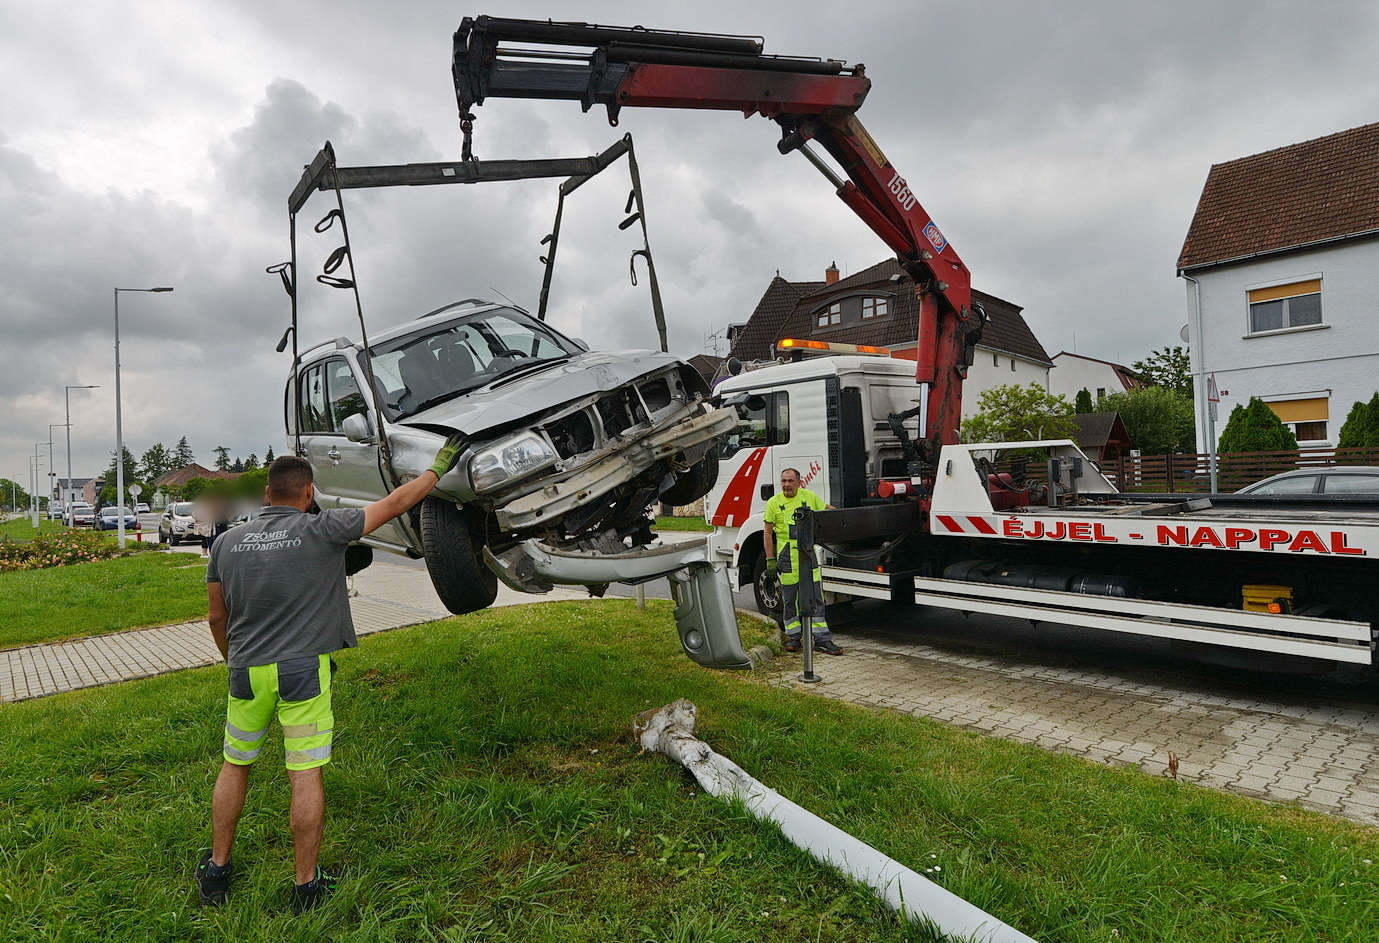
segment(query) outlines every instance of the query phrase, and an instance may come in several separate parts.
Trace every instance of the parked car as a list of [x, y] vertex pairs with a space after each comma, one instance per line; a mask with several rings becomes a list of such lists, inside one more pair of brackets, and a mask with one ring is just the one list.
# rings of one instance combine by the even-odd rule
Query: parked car
[[92, 505], [84, 503], [73, 503], [66, 509], [64, 522], [70, 527], [89, 526], [93, 524], [95, 510]]
[[159, 526], [159, 541], [177, 546], [184, 539], [197, 539], [194, 531], [196, 523], [193, 513], [193, 504], [189, 502], [175, 502], [168, 505], [161, 516]]
[[141, 502], [137, 502], [134, 509], [136, 514], [147, 513], [151, 512], [148, 504]]
[[318, 504], [323, 507], [362, 507], [380, 498], [399, 482], [423, 473], [448, 435], [461, 433], [465, 441], [457, 463], [415, 513], [404, 515], [363, 539], [365, 545], [425, 559], [438, 595], [452, 613], [485, 609], [496, 597], [497, 575], [485, 562], [486, 552], [496, 557], [526, 538], [539, 537], [557, 547], [601, 553], [626, 552], [651, 542], [648, 511], [656, 501], [685, 506], [708, 492], [717, 479], [716, 436], [738, 425], [735, 410], [711, 407], [707, 385], [695, 370], [670, 354], [648, 351], [593, 351], [515, 307], [471, 300], [445, 306], [369, 338], [369, 358], [360, 344], [341, 338], [305, 351], [287, 388], [287, 434], [293, 449], [313, 465]]
[[64, 509], [60, 506], [54, 505], [50, 505], [46, 513], [47, 520], [62, 520], [64, 517]]
[[1239, 490], [1237, 494], [1276, 495], [1343, 494], [1379, 496], [1379, 466], [1350, 466], [1338, 465], [1297, 469], [1267, 478]]

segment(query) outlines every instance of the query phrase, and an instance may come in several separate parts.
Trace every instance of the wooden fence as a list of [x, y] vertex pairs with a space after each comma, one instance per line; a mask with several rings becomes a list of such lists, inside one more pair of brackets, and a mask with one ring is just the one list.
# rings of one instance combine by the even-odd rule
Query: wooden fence
[[[1326, 449], [1303, 449], [1291, 451], [1219, 454], [1217, 458], [1218, 492], [1233, 492], [1265, 477], [1300, 468], [1334, 465], [1379, 465], [1379, 449], [1366, 448]], [[1124, 492], [1206, 492], [1211, 491], [1209, 457], [1206, 453], [1111, 458], [1101, 463], [1103, 473]]]

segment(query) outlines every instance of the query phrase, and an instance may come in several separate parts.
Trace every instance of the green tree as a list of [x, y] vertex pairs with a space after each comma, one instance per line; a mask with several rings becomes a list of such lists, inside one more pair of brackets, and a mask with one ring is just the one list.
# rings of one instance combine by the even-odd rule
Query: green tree
[[1342, 448], [1363, 447], [1379, 447], [1379, 392], [1367, 402], [1356, 402], [1352, 407], [1340, 431], [1337, 445]]
[[[101, 505], [117, 504], [116, 487], [118, 482], [114, 454], [111, 452], [111, 461], [103, 477], [103, 483], [98, 492], [97, 503]], [[132, 484], [144, 484], [139, 477], [137, 462], [127, 446], [123, 450], [123, 473], [126, 492], [122, 499], [128, 501], [127, 489]]]
[[191, 464], [195, 461], [194, 453], [188, 444], [187, 439], [184, 435], [180, 439], [172, 453], [172, 469], [179, 469]]
[[1218, 440], [1217, 449], [1219, 453], [1296, 450], [1298, 446], [1296, 438], [1291, 430], [1281, 422], [1275, 413], [1259, 397], [1251, 397], [1247, 404], [1235, 406]]
[[255, 453], [251, 453], [248, 458], [244, 461], [242, 471], [251, 471], [260, 467], [259, 459]]
[[961, 423], [964, 442], [1019, 441], [1058, 438], [1072, 438], [1077, 429], [1072, 406], [1064, 396], [1051, 394], [1040, 385], [1032, 383], [1026, 386], [1006, 385], [983, 391], [979, 398], [979, 412]]
[[0, 504], [13, 509], [25, 508], [28, 506], [29, 496], [25, 488], [13, 480], [6, 478], [0, 478]]
[[242, 473], [244, 470], [244, 462], [237, 457], [231, 465], [229, 471], [233, 473]]
[[1154, 385], [1164, 387], [1191, 398], [1193, 390], [1189, 356], [1184, 347], [1174, 346], [1151, 352], [1146, 359], [1132, 363], [1132, 369], [1148, 382]]
[[1084, 387], [1076, 395], [1074, 405], [1075, 412], [1079, 414], [1092, 413], [1096, 408], [1093, 403], [1090, 390]]
[[1191, 397], [1162, 386], [1149, 386], [1111, 394], [1102, 398], [1097, 405], [1098, 410], [1119, 412], [1133, 446], [1146, 456], [1195, 451], [1195, 430], [1194, 411]]
[[229, 447], [220, 446], [213, 449], [217, 456], [213, 466], [220, 471], [228, 471], [231, 465], [231, 461], [229, 457]]
[[270, 444], [266, 452], [263, 460], [263, 464], [265, 467], [271, 464], [275, 459], [274, 450]]
[[171, 463], [172, 459], [171, 455], [160, 441], [149, 447], [141, 457], [139, 470], [143, 479], [151, 483], [172, 469]]

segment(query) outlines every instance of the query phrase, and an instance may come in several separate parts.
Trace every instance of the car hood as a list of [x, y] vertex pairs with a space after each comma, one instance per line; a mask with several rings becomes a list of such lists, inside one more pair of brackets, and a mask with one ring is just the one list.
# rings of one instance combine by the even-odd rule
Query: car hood
[[639, 350], [582, 352], [534, 373], [505, 382], [501, 377], [496, 385], [490, 384], [405, 418], [398, 424], [412, 426], [443, 426], [473, 437], [490, 429], [533, 419], [541, 413], [586, 396], [616, 389], [637, 378], [680, 363], [680, 359], [667, 353]]

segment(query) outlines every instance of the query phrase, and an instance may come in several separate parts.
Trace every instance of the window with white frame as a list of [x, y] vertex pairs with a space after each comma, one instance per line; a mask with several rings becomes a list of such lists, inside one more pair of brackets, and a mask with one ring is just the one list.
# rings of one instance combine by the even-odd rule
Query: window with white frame
[[861, 300], [861, 315], [863, 319], [877, 318], [886, 316], [889, 311], [889, 303], [886, 297], [868, 297]]
[[817, 326], [822, 328], [839, 325], [842, 319], [842, 306], [841, 302], [836, 302], [819, 312]]
[[1249, 314], [1249, 333], [1255, 334], [1322, 324], [1321, 279], [1311, 279], [1288, 284], [1248, 290]]
[[1329, 397], [1314, 397], [1305, 398], [1266, 400], [1266, 403], [1284, 425], [1288, 426], [1293, 432], [1300, 445], [1304, 447], [1308, 444], [1328, 441]]

